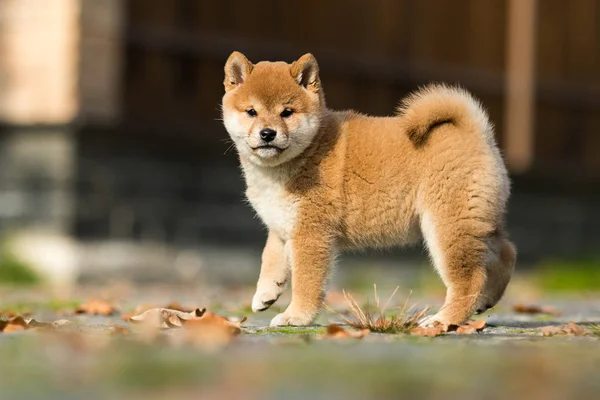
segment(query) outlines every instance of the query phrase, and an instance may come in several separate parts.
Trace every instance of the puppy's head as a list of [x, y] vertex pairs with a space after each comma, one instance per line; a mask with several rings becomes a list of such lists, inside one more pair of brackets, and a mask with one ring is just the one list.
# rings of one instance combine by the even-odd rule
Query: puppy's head
[[241, 53], [233, 52], [227, 61], [225, 67], [225, 93], [222, 104], [223, 119], [226, 129], [233, 140], [240, 156], [256, 165], [272, 167], [287, 162], [300, 154], [310, 145], [319, 129], [322, 113], [325, 107], [323, 94], [320, 83], [318, 65], [315, 58], [310, 54], [306, 54], [292, 64], [281, 62], [261, 62], [254, 65]]

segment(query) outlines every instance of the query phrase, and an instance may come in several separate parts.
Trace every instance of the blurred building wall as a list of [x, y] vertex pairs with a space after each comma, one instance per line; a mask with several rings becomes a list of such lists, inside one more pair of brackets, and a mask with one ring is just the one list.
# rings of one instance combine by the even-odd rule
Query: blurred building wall
[[[317, 56], [329, 107], [352, 108], [371, 114], [390, 114], [401, 97], [433, 80], [462, 85], [482, 100], [495, 124], [498, 141], [505, 152], [510, 150], [506, 129], [508, 56], [521, 39], [509, 39], [520, 11], [510, 8], [522, 3], [508, 0], [423, 0], [325, 1], [307, 0], [298, 5], [261, 0], [243, 4], [236, 0], [207, 1], [185, 0], [0, 0], [0, 139], [1, 143], [0, 218], [3, 228], [42, 222], [41, 211], [49, 208], [58, 232], [84, 240], [150, 241], [188, 247], [203, 243], [260, 245], [266, 234], [243, 199], [244, 187], [228, 137], [219, 120], [224, 61], [233, 50], [243, 51], [251, 60], [294, 60], [307, 51]], [[524, 169], [514, 170], [514, 193], [508, 223], [524, 260], [556, 255], [574, 255], [593, 251], [600, 241], [600, 215], [595, 206], [599, 199], [592, 187], [600, 182], [600, 0], [527, 0], [534, 9], [531, 44], [533, 65], [531, 132], [507, 132], [515, 137], [531, 134], [530, 164]], [[18, 176], [40, 176], [34, 190]], [[25, 206], [24, 197], [38, 200], [38, 206]]]
[[78, 142], [77, 136], [81, 127], [93, 123], [115, 125], [120, 111], [120, 93], [121, 19], [122, 3], [118, 0], [85, 1], [73, 0], [1, 0], [0, 5], [0, 225], [3, 234], [1, 246], [4, 250], [9, 242], [11, 250], [19, 252], [19, 256], [28, 260], [54, 279], [71, 279], [71, 272], [78, 267], [78, 245], [71, 240], [78, 201], [76, 194]]

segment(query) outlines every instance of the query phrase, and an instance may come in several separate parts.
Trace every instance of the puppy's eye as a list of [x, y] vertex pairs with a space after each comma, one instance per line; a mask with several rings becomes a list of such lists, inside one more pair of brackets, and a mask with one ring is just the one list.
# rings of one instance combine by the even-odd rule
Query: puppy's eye
[[286, 118], [291, 116], [294, 112], [293, 110], [287, 108], [283, 110], [280, 115], [282, 118]]
[[246, 110], [246, 113], [251, 117], [256, 117], [257, 115], [257, 111], [256, 113], [255, 109], [251, 108], [251, 109]]

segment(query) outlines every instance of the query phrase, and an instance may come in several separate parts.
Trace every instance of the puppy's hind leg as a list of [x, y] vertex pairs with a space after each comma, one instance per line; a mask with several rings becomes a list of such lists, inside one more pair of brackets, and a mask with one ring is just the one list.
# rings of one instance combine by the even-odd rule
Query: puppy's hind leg
[[478, 302], [476, 309], [476, 313], [481, 313], [495, 306], [502, 297], [514, 271], [516, 259], [516, 250], [514, 245], [507, 239], [502, 231], [498, 230], [488, 240], [488, 251], [486, 261], [487, 282]]
[[425, 241], [436, 269], [447, 287], [446, 298], [444, 304], [438, 313], [421, 321], [421, 325], [432, 325], [437, 322], [447, 325], [458, 325], [465, 322], [475, 311], [478, 299], [483, 291], [486, 281], [485, 259], [487, 252], [487, 246], [485, 242], [476, 232], [471, 222], [467, 220], [445, 221], [428, 213], [423, 213], [421, 225]]
[[267, 240], [262, 256], [261, 271], [257, 285], [257, 289], [252, 301], [252, 308], [253, 312], [264, 311], [277, 301], [283, 291], [291, 273], [289, 263], [285, 254], [285, 249], [284, 242], [275, 234], [270, 231]]

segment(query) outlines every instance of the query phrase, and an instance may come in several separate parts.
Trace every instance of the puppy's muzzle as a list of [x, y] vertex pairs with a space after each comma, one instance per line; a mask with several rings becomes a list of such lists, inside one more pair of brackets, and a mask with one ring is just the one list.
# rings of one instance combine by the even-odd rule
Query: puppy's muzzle
[[264, 128], [266, 129], [262, 129], [259, 133], [260, 137], [264, 142], [269, 143], [273, 141], [276, 137], [278, 133], [274, 130], [269, 128]]

